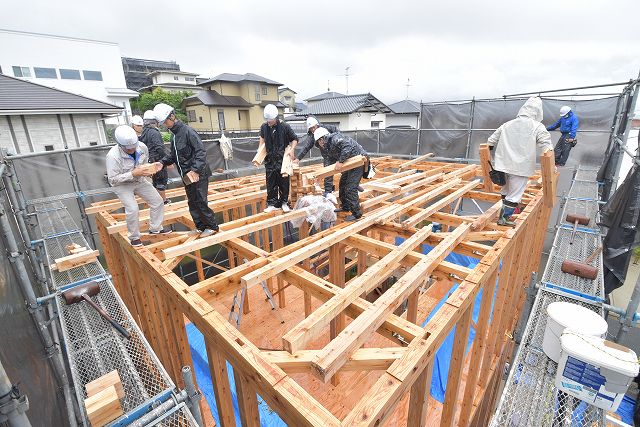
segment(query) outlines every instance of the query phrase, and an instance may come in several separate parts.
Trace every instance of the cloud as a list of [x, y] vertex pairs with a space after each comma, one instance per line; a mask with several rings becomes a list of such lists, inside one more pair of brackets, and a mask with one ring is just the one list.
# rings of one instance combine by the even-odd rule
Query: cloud
[[281, 82], [297, 91], [300, 100], [325, 91], [329, 83], [331, 90], [346, 92], [344, 68], [350, 66], [349, 93], [370, 92], [388, 103], [405, 98], [407, 91], [406, 82], [410, 78], [409, 97], [418, 100], [437, 100], [500, 96], [504, 94], [621, 81], [636, 77], [640, 66], [640, 37], [631, 20], [624, 21], [625, 12], [635, 10], [635, 2], [624, 0], [614, 2], [544, 1], [532, 2], [492, 1], [415, 2], [406, 0], [356, 2], [334, 1], [278, 4], [253, 1], [142, 1], [133, 3], [117, 0], [107, 3], [65, 0], [63, 8], [58, 3], [38, 0], [15, 3], [0, 16], [0, 28], [47, 33], [119, 42], [123, 55], [178, 62], [183, 70], [198, 72], [207, 77], [224, 72], [252, 72]]

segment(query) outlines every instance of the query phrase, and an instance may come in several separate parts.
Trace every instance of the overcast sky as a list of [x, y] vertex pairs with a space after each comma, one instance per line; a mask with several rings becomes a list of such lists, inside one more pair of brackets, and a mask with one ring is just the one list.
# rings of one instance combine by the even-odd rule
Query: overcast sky
[[449, 100], [499, 96], [512, 93], [623, 81], [636, 77], [640, 68], [640, 34], [636, 18], [638, 7], [637, 1], [482, 1], [289, 1], [285, 2], [189, 0], [173, 1], [110, 1], [64, 0], [60, 2], [22, 0], [4, 8], [0, 16], [0, 28], [37, 32], [117, 42], [123, 55], [158, 60], [176, 60], [184, 71], [192, 71], [208, 77], [224, 72], [241, 73], [252, 72], [278, 81], [298, 92], [298, 101], [326, 91], [346, 92], [345, 67], [350, 66], [349, 94], [370, 92], [387, 103], [405, 99], [407, 91], [406, 82], [410, 79], [409, 98], [419, 101]]

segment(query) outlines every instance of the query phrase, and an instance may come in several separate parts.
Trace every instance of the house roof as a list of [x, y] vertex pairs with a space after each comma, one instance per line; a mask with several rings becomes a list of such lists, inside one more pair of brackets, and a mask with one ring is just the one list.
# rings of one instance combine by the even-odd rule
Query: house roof
[[346, 95], [323, 99], [308, 106], [304, 113], [308, 114], [317, 115], [344, 114], [349, 114], [355, 112], [359, 112], [390, 113], [391, 111], [385, 104], [369, 93], [368, 94]]
[[292, 93], [296, 94], [298, 93], [293, 90], [285, 86], [286, 87], [282, 87], [278, 89], [278, 93], [279, 93], [283, 92], [287, 90], [292, 92]]
[[158, 74], [172, 74], [179, 75], [192, 76], [194, 77], [199, 75], [198, 73], [194, 73], [177, 70], [166, 70], [162, 69], [164, 70], [155, 70], [147, 74], [148, 78]]
[[264, 107], [269, 104], [273, 104], [274, 105], [278, 108], [285, 108], [286, 106], [286, 105], [279, 101], [262, 101], [259, 105], [262, 107]]
[[164, 89], [164, 88], [171, 89], [176, 89], [195, 92], [202, 90], [199, 86], [195, 84], [166, 82], [168, 83], [160, 83], [154, 84], [147, 86], [142, 87], [137, 91], [152, 91], [157, 88]]
[[204, 90], [192, 96], [185, 98], [182, 102], [184, 106], [202, 104], [206, 106], [218, 106], [241, 107], [247, 107], [249, 108], [255, 105], [248, 102], [240, 96], [226, 96], [220, 95], [216, 90]]
[[346, 96], [345, 95], [337, 92], [333, 92], [329, 91], [319, 95], [314, 96], [310, 98], [306, 99], [306, 101], [318, 101], [329, 98]]
[[111, 104], [28, 81], [0, 74], [0, 114], [51, 113], [119, 113], [123, 108]]
[[403, 100], [389, 105], [388, 106], [392, 111], [392, 112], [396, 114], [419, 114], [421, 108], [420, 103], [415, 101], [409, 100]]
[[223, 73], [208, 80], [198, 83], [201, 85], [211, 83], [217, 81], [237, 82], [236, 83], [248, 81], [253, 82], [257, 82], [275, 85], [281, 86], [282, 84], [270, 79], [251, 73], [239, 74], [227, 73]]

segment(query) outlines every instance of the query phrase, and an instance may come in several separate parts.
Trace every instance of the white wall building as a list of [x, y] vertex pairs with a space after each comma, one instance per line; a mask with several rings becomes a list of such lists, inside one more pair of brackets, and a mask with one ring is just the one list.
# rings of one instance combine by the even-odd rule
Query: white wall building
[[345, 131], [350, 130], [359, 130], [384, 129], [387, 125], [387, 115], [392, 112], [387, 106], [371, 94], [343, 95], [332, 92], [307, 99], [308, 104], [307, 109], [302, 111], [301, 114], [314, 116], [323, 123], [334, 125]]
[[137, 92], [127, 89], [122, 65], [119, 45], [115, 43], [44, 34], [0, 29], [0, 72], [6, 75], [16, 77], [122, 107], [120, 121], [124, 122], [131, 113], [129, 100], [138, 96]]
[[152, 80], [152, 85], [140, 88], [140, 92], [147, 91], [151, 91], [157, 87], [169, 92], [188, 91], [195, 93], [204, 89], [197, 85], [196, 78], [200, 74], [181, 71], [169, 70], [158, 70], [150, 73], [148, 75]]
[[389, 107], [393, 112], [393, 114], [387, 115], [387, 122], [386, 124], [387, 128], [397, 128], [418, 129], [420, 126], [419, 120], [421, 107], [419, 102], [408, 100], [404, 100], [389, 105]]

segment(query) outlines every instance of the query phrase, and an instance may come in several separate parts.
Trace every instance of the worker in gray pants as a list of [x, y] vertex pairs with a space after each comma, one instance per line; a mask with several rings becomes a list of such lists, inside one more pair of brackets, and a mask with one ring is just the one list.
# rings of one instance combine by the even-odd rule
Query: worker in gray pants
[[[326, 128], [320, 127], [314, 131], [314, 138], [319, 145], [326, 151], [330, 164], [335, 164], [336, 171], [340, 171], [344, 162], [353, 157], [360, 155], [368, 157], [366, 150], [352, 138], [342, 135], [340, 132], [330, 133]], [[339, 184], [339, 196], [341, 203], [341, 207], [335, 212], [351, 212], [351, 214], [345, 218], [345, 221], [356, 221], [362, 217], [362, 212], [360, 207], [359, 198], [358, 187], [363, 176], [363, 167], [359, 167], [348, 170], [342, 172]]]
[[164, 217], [164, 204], [162, 198], [146, 177], [151, 175], [162, 167], [162, 163], [155, 163], [155, 170], [144, 169], [139, 166], [148, 164], [148, 150], [145, 144], [139, 141], [136, 132], [130, 126], [122, 125], [115, 129], [116, 145], [110, 149], [106, 157], [106, 165], [108, 180], [114, 191], [124, 206], [127, 225], [128, 235], [132, 246], [143, 246], [140, 239], [139, 210], [136, 195], [140, 196], [150, 207], [149, 234], [166, 234], [171, 233], [171, 229], [165, 229], [162, 225]]

